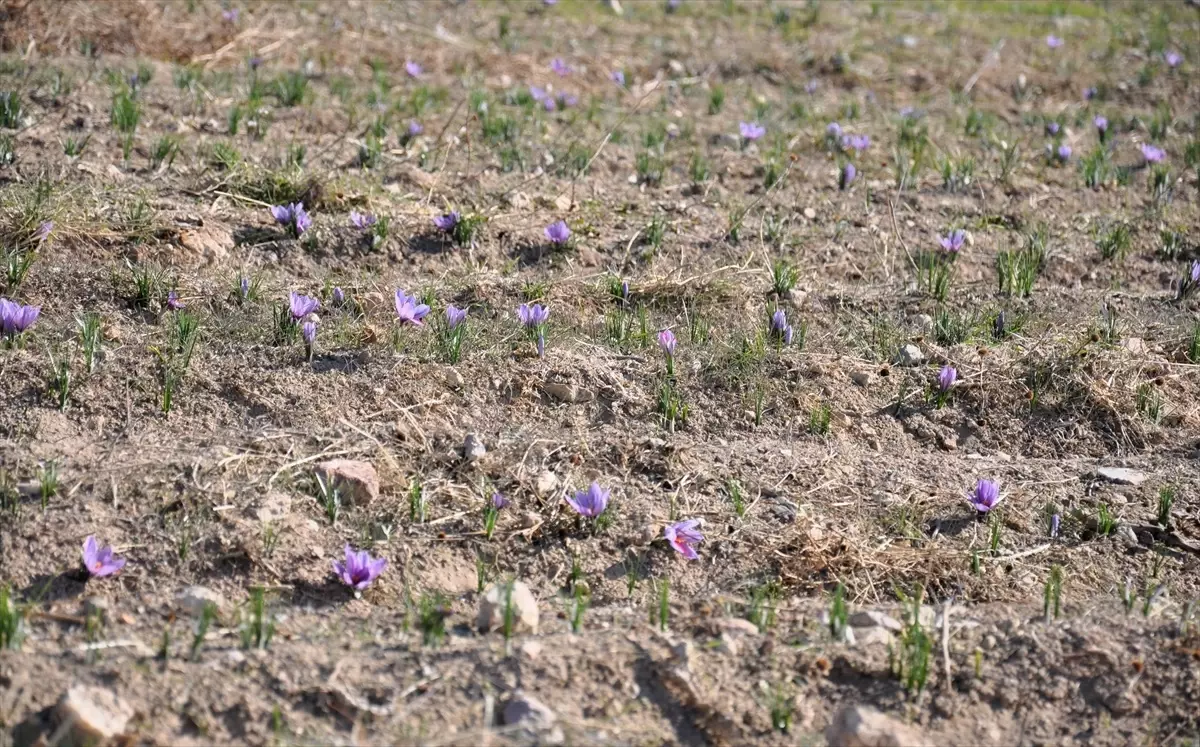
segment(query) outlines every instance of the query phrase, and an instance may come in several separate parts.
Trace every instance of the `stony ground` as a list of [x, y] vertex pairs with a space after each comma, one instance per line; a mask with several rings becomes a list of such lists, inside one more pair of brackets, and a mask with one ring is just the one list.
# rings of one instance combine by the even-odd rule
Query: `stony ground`
[[[0, 744], [77, 743], [94, 738], [169, 744], [1191, 744], [1200, 737], [1200, 474], [1200, 295], [1188, 275], [1199, 257], [1198, 14], [1188, 5], [1073, 3], [869, 4], [701, 2], [381, 3], [15, 2], [0, 9], [0, 232], [5, 300], [41, 308], [35, 323], [0, 348]], [[347, 544], [389, 564], [357, 595], [332, 571]], [[90, 535], [126, 562], [115, 574], [91, 578], [79, 550]], [[666, 542], [664, 527], [695, 518], [704, 537], [691, 561]], [[567, 500], [594, 482], [612, 495], [600, 519], [579, 516]], [[393, 301], [398, 288], [432, 308], [423, 325], [402, 325]], [[516, 308], [535, 301], [550, 308], [541, 353]], [[271, 207], [302, 202], [312, 222], [298, 237], [274, 219]], [[979, 479], [998, 482], [1002, 501], [986, 514], [966, 504]], [[290, 323], [289, 293], [320, 299], [317, 313]], [[788, 345], [769, 326], [778, 310], [793, 328]], [[572, 238], [556, 245], [544, 230], [561, 219]], [[457, 331], [444, 320], [449, 305], [468, 312]], [[670, 359], [658, 343], [664, 329], [678, 340]], [[460, 217], [452, 232], [433, 222], [452, 211]]]

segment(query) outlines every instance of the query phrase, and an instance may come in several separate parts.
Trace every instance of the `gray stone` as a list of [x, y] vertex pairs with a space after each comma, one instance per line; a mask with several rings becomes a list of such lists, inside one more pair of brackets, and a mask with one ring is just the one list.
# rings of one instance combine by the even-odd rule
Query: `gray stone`
[[862, 628], [879, 627], [899, 633], [903, 628], [902, 623], [886, 613], [870, 610], [860, 610], [850, 615], [848, 619], [849, 625]]
[[380, 489], [379, 477], [374, 466], [368, 462], [343, 459], [337, 459], [319, 463], [313, 472], [332, 489], [337, 490], [343, 503], [349, 505], [355, 504], [364, 505], [371, 503], [378, 497]]
[[224, 615], [228, 609], [228, 603], [224, 596], [218, 592], [203, 586], [189, 586], [178, 593], [175, 599], [175, 605], [178, 610], [194, 617], [201, 617], [206, 606], [210, 604], [215, 606], [219, 616]]
[[523, 738], [522, 743], [528, 743], [552, 745], [563, 744], [564, 735], [560, 727], [556, 725], [557, 717], [553, 710], [540, 701], [518, 689], [503, 707], [502, 718], [505, 725], [519, 727]]
[[917, 314], [911, 317], [911, 322], [915, 328], [924, 334], [929, 334], [933, 332], [934, 328], [934, 320], [929, 314]]
[[525, 632], [538, 633], [539, 615], [537, 601], [529, 587], [522, 582], [514, 580], [508, 583], [497, 583], [488, 588], [480, 603], [477, 624], [479, 629], [483, 632], [502, 630], [504, 626], [505, 609], [511, 583], [512, 633]]
[[133, 709], [112, 691], [104, 688], [75, 684], [58, 701], [53, 714], [56, 726], [54, 743], [60, 745], [80, 746], [110, 743], [123, 735], [134, 714]]
[[560, 484], [559, 479], [554, 473], [549, 470], [543, 470], [536, 479], [535, 488], [536, 493], [541, 497], [549, 497], [556, 491]]
[[835, 716], [826, 730], [825, 735], [829, 747], [918, 747], [928, 743], [919, 732], [903, 723], [868, 706], [852, 705], [842, 708]]
[[894, 361], [896, 365], [908, 367], [913, 367], [921, 364], [924, 360], [924, 354], [918, 346], [910, 343], [902, 346], [899, 351]]
[[475, 433], [468, 433], [465, 438], [463, 448], [464, 457], [467, 462], [475, 462], [482, 458], [487, 452], [486, 448], [481, 439]]
[[1147, 479], [1147, 475], [1140, 471], [1128, 468], [1116, 467], [1100, 467], [1095, 470], [1095, 476], [1101, 479], [1117, 484], [1137, 486], [1141, 484]]
[[851, 380], [857, 385], [861, 387], [867, 387], [871, 380], [871, 373], [868, 371], [857, 371], [851, 373], [850, 376]]

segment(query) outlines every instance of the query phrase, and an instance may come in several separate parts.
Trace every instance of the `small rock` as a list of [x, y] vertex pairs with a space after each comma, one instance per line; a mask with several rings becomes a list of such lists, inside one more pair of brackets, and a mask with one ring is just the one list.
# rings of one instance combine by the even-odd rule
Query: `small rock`
[[378, 475], [373, 465], [367, 462], [343, 459], [335, 459], [318, 464], [314, 472], [331, 487], [339, 491], [343, 503], [350, 504], [366, 505], [378, 498], [380, 488]]
[[1118, 484], [1137, 486], [1144, 482], [1147, 478], [1146, 474], [1140, 471], [1128, 468], [1114, 467], [1100, 467], [1095, 470], [1095, 476], [1113, 483]]
[[544, 521], [543, 517], [538, 513], [531, 511], [527, 511], [521, 514], [521, 520], [520, 524], [522, 529], [533, 529], [545, 522]]
[[869, 628], [848, 628], [847, 631], [855, 631], [857, 638], [856, 645], [863, 647], [875, 645], [880, 645], [887, 646], [893, 644], [893, 634], [888, 630], [878, 627], [873, 627]]
[[956, 451], [958, 447], [957, 438], [954, 434], [939, 437], [939, 444], [942, 449], [949, 452]]
[[521, 644], [521, 652], [528, 658], [535, 661], [540, 655], [544, 648], [542, 643], [534, 639], [530, 639]]
[[934, 328], [934, 320], [929, 314], [915, 314], [911, 319], [913, 326], [919, 331], [924, 334], [929, 334], [933, 332]]
[[897, 356], [894, 361], [896, 365], [908, 367], [913, 367], [921, 364], [924, 359], [924, 354], [917, 345], [909, 343], [901, 347]]
[[560, 484], [559, 479], [556, 474], [548, 470], [543, 470], [536, 479], [535, 488], [536, 493], [541, 497], [549, 497], [557, 490]]
[[475, 433], [468, 433], [464, 440], [463, 451], [465, 460], [470, 463], [476, 462], [484, 456], [487, 452], [486, 448], [480, 438]]
[[521, 690], [517, 690], [503, 708], [502, 718], [505, 725], [520, 727], [525, 733], [522, 743], [551, 744], [560, 744], [565, 740], [561, 728], [556, 726], [557, 717], [553, 710], [540, 701], [526, 694]]
[[1149, 349], [1143, 338], [1127, 338], [1120, 341], [1120, 346], [1125, 349], [1133, 356], [1144, 356], [1148, 354]]
[[488, 588], [480, 603], [477, 625], [482, 632], [504, 629], [505, 607], [511, 597], [513, 633], [527, 631], [536, 634], [538, 630], [539, 616], [537, 601], [529, 587], [522, 582], [514, 580], [509, 583], [495, 584]]
[[806, 207], [803, 211], [803, 214], [806, 219], [811, 220], [815, 219], [817, 214], [814, 208], [810, 207]]
[[556, 209], [561, 212], [565, 212], [571, 209], [571, 199], [569, 194], [563, 193], [554, 198], [553, 202]]
[[867, 706], [851, 705], [843, 708], [836, 714], [826, 731], [825, 736], [829, 747], [919, 747], [927, 742], [920, 734], [910, 727], [893, 718]]
[[228, 603], [222, 594], [203, 586], [191, 586], [184, 589], [177, 594], [175, 601], [176, 609], [195, 617], [200, 617], [208, 604], [214, 605], [220, 615], [228, 608]]
[[594, 267], [602, 264], [603, 258], [601, 254], [591, 247], [581, 245], [578, 249], [578, 255], [581, 265], [588, 267]]
[[1115, 539], [1130, 549], [1137, 549], [1140, 545], [1136, 532], [1129, 525], [1119, 525], [1115, 531], [1114, 535]]
[[857, 385], [861, 387], [866, 387], [870, 382], [872, 373], [864, 371], [851, 372], [850, 376], [851, 380]]
[[133, 709], [113, 692], [107, 689], [77, 684], [71, 687], [60, 699], [54, 709], [54, 720], [66, 734], [56, 744], [77, 746], [109, 743], [123, 734], [134, 713]]
[[869, 610], [860, 610], [849, 616], [848, 621], [849, 625], [862, 628], [878, 627], [897, 632], [902, 631], [903, 627], [902, 623], [889, 615], [881, 612]]
[[443, 377], [446, 385], [452, 388], [459, 389], [463, 387], [465, 383], [465, 381], [461, 374], [456, 370], [452, 368], [446, 368], [443, 374]]
[[645, 526], [639, 533], [637, 539], [637, 544], [642, 545], [648, 545], [652, 543], [661, 536], [661, 529], [656, 523], [652, 523]]
[[227, 229], [212, 225], [180, 230], [179, 241], [181, 246], [193, 255], [194, 261], [209, 265], [215, 264], [224, 259], [235, 244], [232, 233]]
[[578, 403], [591, 401], [593, 398], [591, 392], [586, 389], [577, 387], [571, 384], [552, 382], [544, 384], [542, 388], [545, 393], [552, 398], [559, 401], [569, 403]]

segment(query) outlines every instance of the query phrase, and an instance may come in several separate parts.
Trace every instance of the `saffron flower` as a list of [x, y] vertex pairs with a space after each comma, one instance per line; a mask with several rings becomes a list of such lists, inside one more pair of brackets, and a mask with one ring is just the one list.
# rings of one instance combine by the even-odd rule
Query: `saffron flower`
[[1057, 122], [1053, 121], [1046, 124], [1046, 131], [1049, 136], [1057, 136], [1061, 130], [1061, 125]]
[[659, 345], [669, 359], [674, 356], [677, 344], [677, 339], [671, 330], [665, 329], [659, 332], [657, 339]]
[[839, 189], [843, 190], [847, 189], [857, 176], [857, 170], [853, 163], [847, 162], [841, 169], [839, 173]]
[[239, 289], [242, 300], [248, 300], [250, 292], [250, 279], [245, 276], [241, 276], [239, 283]]
[[407, 133], [409, 138], [413, 138], [423, 133], [424, 129], [420, 122], [413, 120], [408, 124]]
[[957, 379], [957, 372], [955, 368], [949, 365], [945, 365], [939, 372], [937, 378], [937, 382], [939, 390], [943, 394], [949, 392]]
[[594, 480], [587, 489], [566, 497], [566, 501], [581, 515], [588, 518], [595, 518], [599, 516], [606, 510], [610, 497], [610, 491], [602, 489]]
[[320, 307], [320, 303], [318, 299], [293, 292], [289, 296], [289, 310], [294, 321], [298, 321], [317, 311]]
[[1190, 276], [1193, 283], [1200, 283], [1200, 260], [1195, 260], [1191, 267]]
[[1058, 537], [1060, 533], [1061, 516], [1057, 513], [1056, 513], [1051, 516], [1050, 536], [1052, 539]]
[[1059, 145], [1054, 154], [1057, 160], [1061, 163], [1067, 162], [1070, 158], [1072, 153], [1072, 148], [1068, 145], [1064, 143]]
[[289, 205], [278, 205], [270, 208], [273, 217], [278, 224], [288, 227], [297, 238], [311, 227], [311, 217], [305, 210], [303, 203], [293, 203]]
[[468, 313], [466, 309], [460, 309], [453, 305], [448, 305], [445, 311], [446, 320], [448, 329], [453, 330], [465, 321]]
[[397, 289], [395, 293], [395, 306], [398, 317], [402, 324], [406, 323], [415, 326], [422, 326], [422, 320], [430, 311], [430, 307], [420, 302], [415, 295], [411, 297], [407, 296], [403, 290]]
[[664, 535], [670, 545], [674, 549], [686, 559], [693, 560], [698, 558], [695, 546], [704, 540], [704, 535], [699, 531], [700, 519], [689, 519], [664, 526]]
[[766, 131], [765, 127], [756, 122], [739, 122], [739, 131], [742, 138], [749, 143], [757, 140], [764, 136]]
[[610, 79], [616, 84], [622, 87], [626, 87], [626, 78], [624, 72], [620, 70], [615, 70], [610, 73]]
[[955, 229], [945, 236], [939, 238], [939, 244], [945, 252], [955, 253], [959, 252], [964, 244], [965, 240], [965, 232], [961, 229]]
[[817, 91], [820, 85], [819, 81], [815, 79], [811, 79], [806, 83], [804, 88], [805, 92], [811, 95]]
[[1083, 97], [1085, 101], [1090, 101], [1094, 99], [1098, 94], [1098, 88], [1094, 86], [1089, 86], [1084, 89], [1083, 93]]
[[239, 10], [235, 8], [224, 10], [222, 13], [223, 20], [230, 23], [237, 23], [239, 16]]
[[987, 479], [980, 479], [975, 487], [968, 496], [968, 503], [979, 513], [984, 514], [995, 508], [1002, 501], [998, 483]]
[[1164, 59], [1170, 68], [1176, 68], [1183, 62], [1183, 56], [1179, 53], [1175, 51], [1170, 51], [1164, 54]]
[[372, 215], [355, 211], [351, 211], [349, 218], [352, 226], [361, 230], [367, 230], [377, 222], [377, 218]]
[[340, 287], [335, 287], [332, 292], [332, 300], [335, 305], [340, 305], [344, 304], [346, 299], [344, 290]]
[[1153, 145], [1144, 143], [1139, 147], [1145, 163], [1150, 164], [1158, 163], [1164, 160], [1166, 154], [1164, 150]]
[[566, 243], [571, 235], [571, 231], [564, 221], [560, 220], [544, 228], [544, 234], [549, 241], [556, 245], [562, 245]]
[[34, 235], [39, 242], [44, 242], [50, 235], [54, 227], [53, 221], [46, 221], [40, 224]]
[[1106, 133], [1109, 125], [1107, 118], [1102, 115], [1096, 115], [1093, 120], [1093, 124], [1102, 136]]
[[860, 153], [868, 148], [870, 144], [870, 138], [866, 135], [844, 135], [842, 138], [842, 147], [847, 150], [852, 149], [857, 153]]
[[839, 140], [840, 140], [843, 134], [843, 130], [837, 122], [830, 122], [826, 128], [826, 136]]
[[423, 67], [418, 63], [408, 59], [405, 63], [405, 71], [408, 76], [415, 79], [420, 78], [423, 74]]
[[166, 300], [166, 305], [169, 310], [179, 310], [185, 308], [185, 304], [179, 300], [177, 292], [174, 290], [170, 290]]
[[5, 335], [10, 337], [22, 334], [37, 320], [40, 314], [40, 307], [23, 305], [0, 297], [0, 330]]
[[1049, 48], [1054, 49], [1061, 48], [1064, 44], [1064, 40], [1056, 35], [1051, 34], [1046, 37], [1046, 44]]
[[794, 332], [793, 327], [787, 322], [785, 310], [781, 309], [776, 309], [773, 313], [771, 318], [769, 330], [769, 336], [773, 339], [785, 345], [789, 345], [793, 342]]
[[567, 76], [570, 72], [570, 68], [565, 61], [560, 58], [555, 58], [550, 62], [550, 67], [552, 71], [561, 77]]
[[454, 211], [443, 215], [437, 216], [433, 219], [435, 227], [444, 232], [448, 233], [453, 231], [460, 221], [461, 217], [458, 212]]
[[524, 326], [528, 328], [534, 328], [542, 326], [547, 322], [550, 311], [548, 307], [544, 307], [537, 303], [531, 305], [523, 303], [519, 306], [517, 311], [519, 319]]
[[82, 551], [82, 561], [90, 577], [97, 578], [111, 575], [121, 570], [126, 565], [126, 559], [115, 557], [112, 546], [100, 547], [94, 535], [89, 535], [84, 541]]
[[530, 95], [533, 100], [540, 103], [544, 102], [549, 96], [546, 90], [540, 87], [531, 85], [529, 88]]
[[315, 341], [317, 330], [317, 326], [315, 322], [311, 321], [305, 321], [301, 327], [301, 335], [306, 345], [311, 349]]
[[492, 508], [499, 510], [503, 509], [511, 505], [511, 501], [505, 498], [501, 493], [497, 492], [492, 495], [490, 503]]
[[367, 551], [355, 551], [348, 543], [344, 548], [345, 562], [334, 561], [332, 565], [335, 575], [346, 585], [359, 592], [367, 588], [383, 571], [387, 565], [387, 560], [383, 558], [375, 559], [371, 558]]

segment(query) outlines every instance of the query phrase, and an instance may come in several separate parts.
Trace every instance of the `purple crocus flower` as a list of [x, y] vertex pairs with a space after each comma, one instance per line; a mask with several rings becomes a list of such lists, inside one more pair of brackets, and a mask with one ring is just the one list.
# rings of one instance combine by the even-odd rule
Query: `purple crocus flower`
[[444, 232], [448, 233], [454, 230], [461, 218], [460, 213], [453, 211], [446, 214], [435, 216], [433, 220], [435, 227]]
[[1083, 97], [1085, 101], [1090, 101], [1094, 99], [1098, 94], [1098, 88], [1094, 86], [1089, 86], [1084, 89], [1083, 93]]
[[40, 312], [40, 306], [28, 306], [0, 298], [0, 329], [6, 336], [14, 336], [22, 334], [38, 319]]
[[311, 320], [303, 322], [301, 326], [301, 335], [303, 340], [311, 355], [317, 333], [317, 324]]
[[610, 78], [613, 82], [622, 87], [626, 87], [626, 78], [624, 72], [620, 70], [615, 70], [610, 73]]
[[948, 392], [957, 380], [957, 372], [955, 368], [949, 365], [944, 365], [937, 375], [937, 380], [939, 391], [944, 394]]
[[224, 21], [231, 23], [237, 23], [239, 16], [239, 10], [235, 8], [229, 9], [222, 12], [222, 17]]
[[556, 99], [558, 107], [563, 108], [567, 108], [574, 107], [578, 102], [578, 97], [573, 94], [562, 92], [557, 95]]
[[332, 300], [335, 305], [340, 305], [344, 304], [346, 299], [344, 290], [340, 287], [334, 287], [332, 291]]
[[581, 515], [588, 518], [596, 518], [604, 512], [610, 499], [610, 491], [602, 489], [594, 480], [586, 490], [577, 492], [572, 496], [567, 496], [566, 501]]
[[842, 145], [843, 149], [853, 149], [856, 153], [860, 153], [869, 147], [870, 143], [870, 138], [866, 135], [844, 135], [842, 138]]
[[667, 0], [666, 7], [666, 12], [671, 13], [675, 12], [682, 4], [682, 0]]
[[83, 563], [90, 577], [97, 578], [111, 575], [121, 570], [126, 565], [126, 559], [115, 557], [112, 546], [100, 547], [94, 535], [89, 535], [83, 543], [82, 554]]
[[1165, 157], [1165, 151], [1162, 149], [1150, 144], [1142, 143], [1140, 148], [1144, 161], [1148, 164], [1160, 163]]
[[311, 227], [311, 218], [305, 210], [303, 203], [298, 202], [288, 205], [273, 206], [270, 208], [273, 218], [281, 225], [289, 227], [297, 238]]
[[1175, 51], [1170, 51], [1164, 54], [1164, 59], [1170, 68], [1177, 68], [1183, 61], [1183, 56], [1179, 53]]
[[857, 176], [857, 170], [853, 164], [847, 161], [843, 166], [839, 174], [839, 189], [843, 190], [847, 189]]
[[1061, 130], [1061, 125], [1057, 122], [1053, 121], [1046, 124], [1046, 133], [1050, 136], [1057, 136]]
[[250, 279], [245, 276], [241, 276], [239, 283], [239, 288], [242, 300], [247, 300], [250, 292]]
[[739, 131], [741, 136], [745, 141], [752, 142], [757, 140], [764, 136], [766, 131], [765, 127], [756, 122], [739, 122]]
[[367, 230], [377, 222], [377, 218], [371, 214], [361, 213], [352, 210], [349, 217], [352, 226], [361, 230]]
[[497, 492], [492, 495], [490, 503], [491, 507], [498, 511], [503, 509], [511, 505], [511, 501], [505, 498], [501, 493]]
[[826, 128], [826, 135], [828, 137], [840, 140], [843, 134], [843, 130], [837, 122], [830, 122]]
[[966, 235], [962, 229], [955, 229], [945, 236], [939, 238], [939, 244], [945, 252], [955, 253], [959, 252], [964, 244]]
[[1072, 154], [1072, 150], [1070, 146], [1064, 143], [1059, 145], [1055, 152], [1057, 159], [1061, 162], [1067, 162], [1070, 158]]
[[45, 221], [39, 225], [38, 229], [35, 232], [34, 237], [40, 242], [44, 242], [50, 235], [54, 227], [53, 221]]
[[405, 63], [405, 70], [408, 76], [415, 79], [420, 78], [424, 73], [422, 66], [418, 63], [408, 59]]
[[320, 303], [318, 299], [293, 292], [289, 295], [289, 310], [294, 321], [298, 321], [317, 311], [320, 307]]
[[677, 339], [673, 332], [668, 329], [663, 329], [658, 335], [657, 339], [660, 347], [668, 357], [673, 357], [677, 346]]
[[185, 304], [179, 300], [177, 292], [174, 290], [170, 290], [166, 300], [166, 305], [169, 310], [179, 310], [185, 308]]
[[1052, 539], [1058, 537], [1060, 532], [1061, 517], [1057, 512], [1051, 516], [1050, 536]]
[[1107, 118], [1102, 115], [1096, 115], [1093, 119], [1093, 124], [1102, 139], [1107, 131], [1109, 124]]
[[538, 303], [530, 304], [523, 303], [518, 307], [517, 312], [519, 318], [523, 326], [532, 328], [541, 326], [547, 322], [550, 311], [548, 306], [544, 307]]
[[468, 313], [466, 309], [460, 309], [453, 305], [448, 305], [445, 311], [447, 325], [450, 330], [456, 329], [459, 325], [465, 321]]
[[1200, 283], [1200, 260], [1195, 260], [1191, 266], [1190, 277], [1193, 283]]
[[398, 317], [402, 324], [406, 323], [415, 326], [422, 326], [422, 320], [430, 311], [430, 307], [420, 302], [416, 296], [409, 297], [403, 290], [397, 289], [395, 293], [395, 306]]
[[570, 68], [564, 60], [560, 58], [555, 58], [550, 62], [550, 67], [552, 71], [561, 77], [567, 76], [570, 72]]
[[332, 564], [335, 575], [346, 585], [357, 591], [361, 591], [367, 588], [383, 571], [387, 565], [386, 558], [372, 559], [366, 550], [356, 552], [348, 543], [344, 549], [345, 559], [344, 563], [336, 561]]
[[536, 351], [539, 358], [544, 358], [545, 348], [545, 332], [539, 329], [536, 344]]
[[790, 345], [793, 341], [794, 333], [793, 327], [787, 322], [785, 310], [781, 309], [776, 309], [773, 313], [770, 321], [769, 334], [772, 338], [786, 345]]
[[571, 232], [565, 221], [559, 220], [544, 228], [544, 234], [549, 241], [556, 245], [562, 245], [566, 243], [571, 236]]
[[1052, 49], [1056, 49], [1061, 48], [1064, 44], [1064, 40], [1053, 34], [1051, 34], [1046, 37], [1045, 41], [1047, 46]]
[[811, 95], [817, 91], [820, 85], [819, 80], [813, 79], [806, 83], [804, 88], [805, 92]]
[[982, 514], [991, 511], [1002, 500], [998, 483], [987, 479], [980, 479], [975, 487], [968, 496], [968, 503], [977, 511]]
[[261, 57], [256, 55], [249, 58], [248, 63], [251, 70], [256, 72], [261, 65], [263, 61]]
[[688, 560], [694, 560], [698, 558], [695, 546], [704, 540], [704, 535], [699, 531], [700, 519], [688, 519], [677, 523], [669, 524], [664, 527], [664, 535], [671, 547]]
[[530, 95], [533, 100], [540, 103], [546, 100], [549, 96], [545, 89], [540, 87], [531, 85], [529, 88]]

